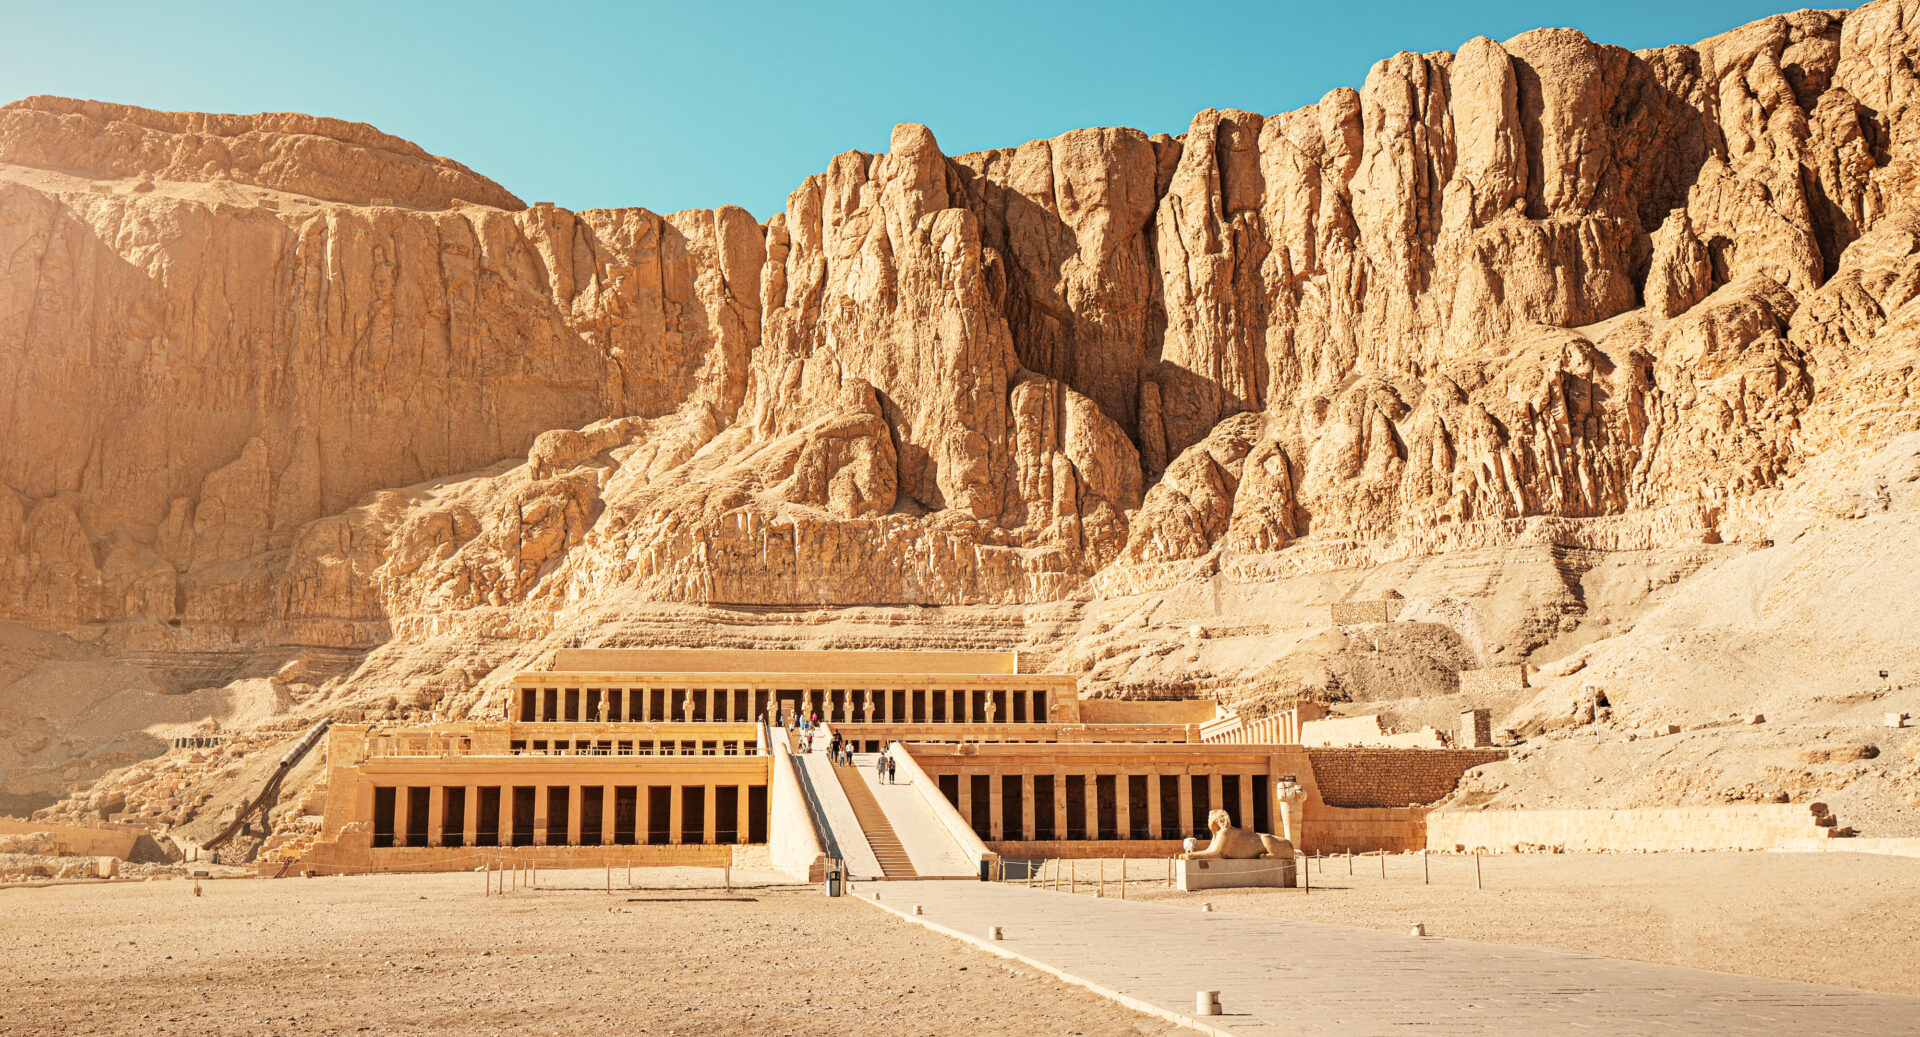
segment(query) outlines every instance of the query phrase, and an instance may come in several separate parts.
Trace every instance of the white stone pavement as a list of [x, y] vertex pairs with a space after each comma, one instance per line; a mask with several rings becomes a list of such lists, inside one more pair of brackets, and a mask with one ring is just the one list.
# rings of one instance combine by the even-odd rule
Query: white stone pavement
[[[1121, 901], [996, 884], [943, 881], [865, 887], [861, 900], [880, 892], [879, 908], [1029, 963], [1153, 1013], [1220, 1035], [1313, 1034], [1481, 1034], [1710, 1035], [1714, 1037], [1920, 1034], [1920, 998], [1610, 959], [1567, 950], [1492, 944], [1198, 910], [1196, 906]], [[1223, 1016], [1193, 1018], [1195, 991], [1220, 990]], [[986, 940], [992, 925], [1002, 926], [1004, 942]]]
[[872, 791], [905, 850], [916, 872], [923, 877], [958, 876], [977, 876], [978, 866], [964, 853], [917, 788], [903, 780], [898, 785], [879, 782], [874, 766], [875, 754], [855, 754], [857, 769]]

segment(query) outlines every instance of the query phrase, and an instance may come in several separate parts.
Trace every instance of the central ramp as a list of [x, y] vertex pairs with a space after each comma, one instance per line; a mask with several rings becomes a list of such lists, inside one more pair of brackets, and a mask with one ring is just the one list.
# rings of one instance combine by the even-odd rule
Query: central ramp
[[902, 879], [919, 877], [912, 864], [911, 859], [867, 783], [860, 774], [858, 765], [834, 765], [833, 770], [857, 822], [879, 867], [881, 878]]
[[868, 792], [885, 821], [889, 833], [895, 837], [908, 858], [916, 875], [922, 878], [978, 877], [977, 861], [961, 847], [947, 827], [935, 813], [923, 790], [908, 781], [908, 772], [902, 767], [898, 783], [882, 783], [873, 764], [879, 754], [856, 754], [854, 767], [836, 769], [845, 771], [848, 784], [859, 784]]

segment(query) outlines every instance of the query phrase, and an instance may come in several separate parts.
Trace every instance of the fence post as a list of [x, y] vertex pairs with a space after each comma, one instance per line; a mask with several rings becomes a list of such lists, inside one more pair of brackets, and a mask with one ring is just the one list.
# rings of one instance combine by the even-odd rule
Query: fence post
[[1476, 889], [1482, 889], [1481, 864], [1479, 851], [1476, 849], [1474, 854]]
[[1427, 851], [1423, 848], [1422, 853], [1423, 879], [1423, 885], [1430, 884], [1430, 876], [1428, 856]]
[[1124, 855], [1121, 859], [1120, 896], [1122, 900], [1126, 900], [1127, 865], [1129, 859]]

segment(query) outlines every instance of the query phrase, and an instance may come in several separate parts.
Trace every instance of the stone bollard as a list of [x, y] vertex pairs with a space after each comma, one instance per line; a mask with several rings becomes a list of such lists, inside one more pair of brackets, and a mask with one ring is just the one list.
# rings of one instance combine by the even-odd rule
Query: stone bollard
[[1416, 921], [1412, 925], [1410, 935], [1416, 937], [1424, 937], [1426, 933], [1423, 922]]
[[1884, 719], [1885, 726], [1889, 728], [1904, 728], [1907, 724], [1909, 718], [1909, 714], [1898, 712], [1890, 712], [1885, 714]]
[[1195, 995], [1195, 1014], [1201, 1016], [1216, 1016], [1222, 1014], [1219, 991], [1197, 991]]
[[922, 905], [915, 904], [913, 910], [913, 914], [917, 916], [924, 914]]
[[1211, 902], [1203, 902], [1201, 905], [1201, 912], [1212, 912], [1214, 909]]
[[989, 939], [995, 941], [1004, 940], [1002, 927], [998, 926], [991, 926], [989, 933]]

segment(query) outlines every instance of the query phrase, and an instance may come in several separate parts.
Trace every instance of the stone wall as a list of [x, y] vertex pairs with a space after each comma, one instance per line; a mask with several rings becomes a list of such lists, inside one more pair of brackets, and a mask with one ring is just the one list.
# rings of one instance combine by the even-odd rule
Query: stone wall
[[1826, 843], [1833, 819], [1821, 803], [1643, 808], [1542, 810], [1435, 810], [1427, 815], [1427, 848], [1444, 852], [1544, 847], [1574, 851], [1646, 852], [1669, 851], [1808, 849]]
[[1306, 722], [1300, 725], [1299, 743], [1308, 746], [1363, 746], [1411, 749], [1445, 748], [1447, 744], [1442, 735], [1430, 727], [1413, 732], [1390, 732], [1378, 714], [1352, 717], [1336, 717]]
[[1330, 605], [1330, 619], [1336, 625], [1350, 625], [1393, 622], [1404, 603], [1401, 599], [1384, 599], [1371, 601], [1337, 602]]
[[130, 855], [141, 836], [148, 834], [144, 829], [128, 826], [95, 827], [57, 824], [7, 817], [0, 819], [0, 835], [18, 835], [34, 833], [46, 833], [63, 845], [67, 853], [78, 856], [107, 856], [125, 859]]
[[1475, 701], [1488, 697], [1509, 695], [1528, 689], [1527, 668], [1522, 664], [1511, 664], [1463, 671], [1459, 673], [1459, 689], [1461, 694]]
[[1414, 750], [1383, 748], [1310, 748], [1306, 749], [1320, 796], [1327, 806], [1349, 808], [1383, 808], [1432, 803], [1452, 793], [1460, 778], [1470, 767], [1506, 758], [1507, 752], [1498, 749]]

